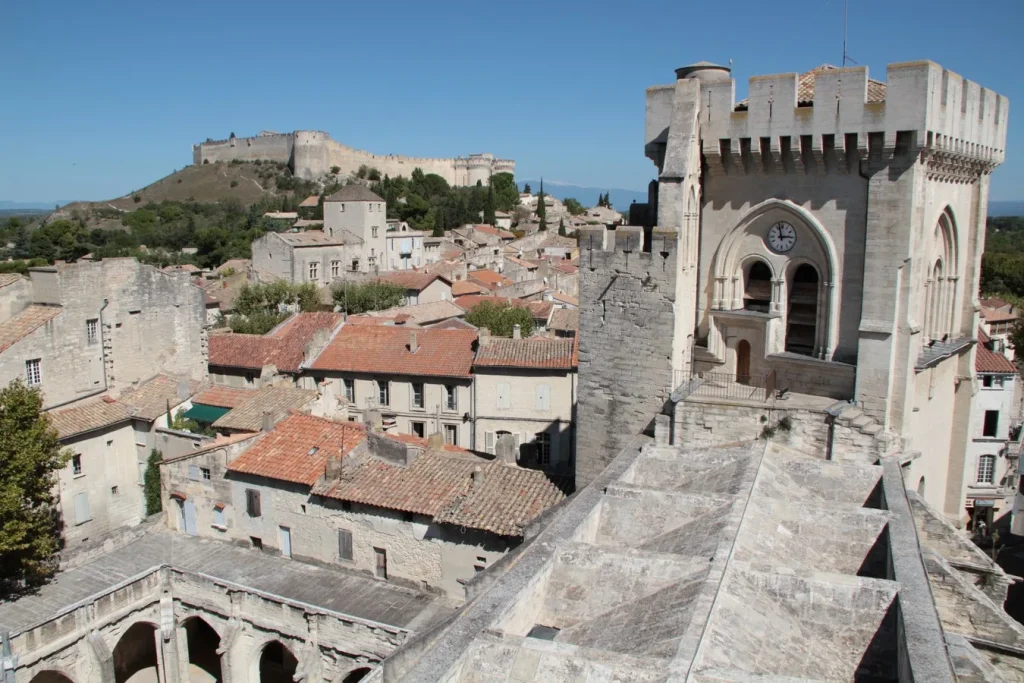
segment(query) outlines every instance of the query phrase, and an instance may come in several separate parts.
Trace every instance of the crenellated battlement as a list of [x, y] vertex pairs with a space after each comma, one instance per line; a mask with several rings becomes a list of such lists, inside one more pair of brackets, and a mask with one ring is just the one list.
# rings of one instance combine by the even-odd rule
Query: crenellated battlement
[[486, 184], [490, 176], [499, 172], [514, 172], [515, 162], [511, 160], [498, 160], [488, 153], [470, 155], [466, 157], [440, 158], [410, 157], [399, 155], [380, 155], [338, 143], [325, 131], [302, 130], [284, 134], [261, 134], [256, 136], [204, 142], [193, 146], [193, 163], [197, 165], [222, 161], [242, 160], [247, 161], [263, 160], [288, 163], [297, 177], [312, 179], [328, 174], [336, 166], [340, 175], [347, 175], [358, 170], [361, 165], [373, 166], [383, 174], [394, 176], [408, 176], [416, 168], [439, 175], [451, 184], [457, 186], [473, 185], [480, 181]]
[[[747, 100], [735, 102], [735, 81], [727, 77], [728, 68], [711, 66], [678, 70], [684, 79], [700, 79], [701, 149], [713, 173], [855, 172], [864, 157], [880, 160], [898, 154], [935, 155], [947, 168], [952, 156], [969, 165], [968, 172], [985, 173], [1004, 161], [1009, 105], [1007, 98], [928, 61], [890, 64], [886, 83], [870, 79], [867, 67], [822, 67], [806, 74], [787, 73], [751, 77]], [[658, 162], [659, 144], [663, 151], [673, 110], [679, 98], [677, 85], [650, 87], [647, 94], [647, 139], [650, 155]]]

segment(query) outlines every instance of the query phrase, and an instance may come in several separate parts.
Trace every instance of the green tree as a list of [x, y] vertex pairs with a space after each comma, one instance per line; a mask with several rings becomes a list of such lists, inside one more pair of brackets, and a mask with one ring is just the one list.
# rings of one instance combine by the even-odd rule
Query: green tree
[[558, 235], [563, 236], [567, 236], [566, 229], [564, 223], [564, 217], [560, 217], [558, 231]]
[[485, 301], [472, 309], [465, 317], [466, 321], [476, 326], [488, 329], [492, 335], [504, 337], [513, 337], [514, 325], [520, 325], [521, 337], [529, 337], [533, 330], [533, 323], [531, 314], [528, 309], [505, 303], [497, 304]]
[[493, 186], [489, 186], [487, 196], [484, 204], [483, 215], [483, 222], [492, 226], [496, 225], [495, 207], [496, 198], [495, 191]]
[[71, 454], [61, 448], [58, 435], [47, 416], [41, 412], [43, 400], [38, 390], [28, 388], [18, 379], [0, 391], [0, 597], [43, 582], [57, 569], [57, 553], [60, 547], [58, 516], [54, 492], [57, 484], [57, 473], [68, 461]]
[[543, 181], [541, 178], [540, 189], [538, 195], [538, 205], [536, 213], [537, 213], [539, 220], [539, 231], [547, 231], [546, 210], [545, 197], [543, 189]]
[[572, 197], [567, 197], [564, 201], [566, 208], [571, 215], [578, 216], [586, 213], [586, 208], [576, 199]]
[[360, 283], [350, 283], [346, 281], [333, 286], [332, 297], [336, 305], [340, 306], [350, 314], [358, 314], [373, 311], [383, 310], [404, 304], [406, 299], [405, 288], [392, 283], [381, 281], [372, 281]]
[[495, 199], [495, 206], [498, 211], [510, 212], [519, 202], [519, 192], [512, 174], [506, 172], [496, 174], [490, 177], [489, 184], [494, 189]]
[[163, 459], [162, 452], [154, 448], [152, 449], [147, 461], [147, 465], [144, 476], [144, 493], [147, 516], [156, 514], [162, 511], [161, 476], [160, 464]]
[[523, 192], [527, 194], [531, 194], [533, 192], [529, 183], [525, 183], [524, 185]]

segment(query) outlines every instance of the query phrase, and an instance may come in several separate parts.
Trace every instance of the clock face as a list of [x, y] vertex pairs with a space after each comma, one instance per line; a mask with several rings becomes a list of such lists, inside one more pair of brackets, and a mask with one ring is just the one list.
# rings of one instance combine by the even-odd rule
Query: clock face
[[769, 229], [767, 235], [767, 242], [769, 247], [773, 250], [779, 253], [784, 253], [790, 251], [796, 243], [796, 232], [793, 226], [785, 222], [778, 222]]

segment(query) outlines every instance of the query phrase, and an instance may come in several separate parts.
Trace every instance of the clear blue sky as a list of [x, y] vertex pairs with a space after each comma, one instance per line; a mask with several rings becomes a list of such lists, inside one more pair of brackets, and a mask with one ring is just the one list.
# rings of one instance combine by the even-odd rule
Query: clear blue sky
[[[0, 199], [24, 201], [118, 197], [190, 163], [192, 142], [271, 130], [323, 129], [339, 141], [376, 152], [445, 157], [483, 151], [517, 159], [517, 176], [613, 188], [644, 188], [655, 168], [643, 155], [644, 88], [674, 80], [673, 68], [704, 59], [733, 64], [740, 98], [751, 75], [805, 70], [841, 59], [843, 0], [732, 0], [728, 2], [581, 2], [333, 1], [290, 3], [208, 1], [138, 2], [11, 2], [0, 4]], [[1007, 161], [993, 176], [991, 199], [1024, 199], [1024, 0], [851, 0], [849, 54], [882, 80], [888, 62], [930, 59], [1011, 98], [1011, 114]]]

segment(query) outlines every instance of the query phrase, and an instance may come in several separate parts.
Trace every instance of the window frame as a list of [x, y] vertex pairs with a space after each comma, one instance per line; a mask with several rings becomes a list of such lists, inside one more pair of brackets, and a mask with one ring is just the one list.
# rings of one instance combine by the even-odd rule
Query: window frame
[[250, 488], [245, 488], [246, 500], [246, 512], [249, 517], [254, 519], [262, 517], [261, 497], [261, 493], [259, 490]]
[[25, 364], [26, 384], [30, 387], [36, 387], [41, 386], [42, 382], [41, 363], [41, 358], [37, 358], [33, 359], [26, 359]]
[[310, 261], [308, 264], [308, 276], [309, 281], [314, 282], [319, 282], [319, 267], [320, 263], [317, 261]]
[[447, 423], [444, 426], [444, 430], [445, 444], [449, 445], [458, 446], [458, 425]]
[[346, 400], [355, 405], [355, 380], [351, 378], [343, 378], [343, 389]]
[[986, 410], [984, 413], [982, 429], [982, 436], [985, 438], [997, 438], [999, 431], [999, 410]]
[[[995, 474], [996, 456], [991, 454], [984, 454], [979, 457], [976, 472], [976, 483], [980, 485], [988, 485], [990, 486], [995, 484]], [[986, 476], [982, 476], [984, 471]]]
[[539, 465], [550, 466], [551, 462], [551, 434], [546, 431], [534, 434], [534, 441], [537, 452], [537, 461]]
[[445, 384], [444, 387], [445, 394], [444, 399], [444, 409], [449, 412], [458, 412], [458, 406], [457, 385]]
[[84, 473], [82, 463], [82, 454], [73, 454], [71, 464], [72, 462], [72, 474], [76, 477], [80, 476], [84, 476]]
[[391, 391], [390, 390], [390, 382], [386, 380], [377, 380], [377, 395], [378, 405], [383, 406], [390, 406]]
[[331, 277], [335, 279], [340, 277], [341, 269], [341, 260], [333, 260], [330, 262], [331, 272]]
[[91, 345], [98, 342], [99, 322], [98, 318], [91, 318], [86, 320], [86, 329], [87, 343]]
[[425, 408], [425, 384], [422, 382], [410, 382], [410, 405], [413, 409], [422, 410]]

